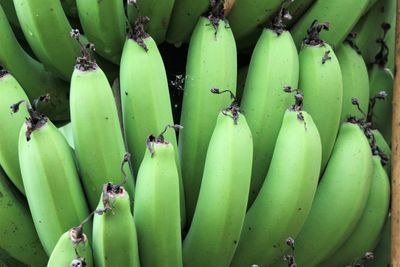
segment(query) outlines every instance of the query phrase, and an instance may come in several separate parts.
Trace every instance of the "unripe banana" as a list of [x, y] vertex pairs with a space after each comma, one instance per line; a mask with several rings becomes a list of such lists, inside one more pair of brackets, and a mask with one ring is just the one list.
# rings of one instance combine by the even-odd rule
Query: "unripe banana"
[[[146, 27], [146, 32], [155, 40], [157, 44], [161, 44], [165, 39], [171, 17], [172, 11], [174, 6], [175, 0], [165, 0], [161, 1], [155, 0], [136, 0], [134, 4], [128, 4], [127, 9], [128, 13], [128, 17], [131, 24], [135, 22], [138, 16], [147, 16], [150, 20]], [[196, 5], [193, 2], [192, 5]]]
[[100, 213], [96, 212], [94, 216], [93, 225], [93, 252], [95, 265], [98, 267], [124, 266], [129, 267], [140, 267], [136, 229], [132, 215], [129, 196], [126, 190], [122, 186], [116, 185], [108, 184], [104, 185], [102, 195], [96, 211], [103, 211]]
[[[36, 100], [32, 108], [28, 105], [29, 118], [26, 123], [22, 127], [20, 131], [18, 152], [24, 186], [30, 210], [41, 242], [48, 255], [50, 255], [60, 236], [68, 229], [78, 224], [87, 216], [88, 212], [85, 196], [80, 183], [72, 151], [64, 137], [47, 117], [36, 111]], [[13, 105], [14, 111], [18, 110], [18, 103]], [[92, 228], [89, 224], [85, 229], [88, 230]]]
[[76, 4], [78, 9], [80, 21], [85, 34], [90, 42], [94, 43], [97, 53], [115, 64], [119, 64], [123, 46], [125, 41], [126, 31], [126, 17], [125, 17], [123, 1], [117, 0], [97, 1], [99, 0], [76, 0]]
[[70, 80], [72, 75], [75, 58], [80, 54], [79, 46], [70, 36], [71, 27], [64, 12], [60, 1], [47, 0], [37, 1], [14, 0], [14, 4], [19, 21], [25, 36], [33, 51], [40, 61], [49, 69], [59, 77], [66, 81]]
[[54, 249], [51, 254], [47, 267], [94, 267], [93, 262], [92, 251], [87, 237], [82, 231], [81, 225], [77, 227], [73, 228], [61, 235]]
[[68, 143], [71, 147], [73, 149], [75, 149], [74, 145], [73, 134], [72, 127], [72, 123], [70, 122], [65, 125], [57, 129], [59, 129], [59, 130], [64, 136]]
[[179, 183], [179, 178], [177, 166], [175, 160], [175, 153], [173, 145], [166, 140], [162, 134], [157, 138], [150, 136], [147, 142], [148, 148], [146, 151], [138, 173], [135, 194], [134, 216], [137, 232], [139, 251], [139, 255], [142, 267], [158, 267], [162, 266], [169, 267], [182, 267], [182, 252], [180, 216]]
[[376, 101], [375, 105], [372, 112], [372, 118], [371, 120], [374, 128], [378, 129], [384, 137], [387, 143], [389, 144], [391, 143], [392, 119], [392, 110], [393, 92], [393, 88], [394, 78], [392, 73], [389, 69], [384, 67], [375, 63], [369, 73], [370, 95], [375, 96], [381, 91], [385, 91], [387, 95], [383, 101]]
[[211, 137], [207, 152], [200, 192], [192, 223], [183, 244], [183, 256], [184, 266], [199, 267], [205, 266], [216, 267], [227, 267], [233, 258], [239, 239], [246, 212], [251, 175], [253, 148], [251, 132], [245, 118], [239, 111], [237, 105], [233, 104], [228, 109], [221, 111], [217, 117], [216, 125]]
[[13, 114], [10, 110], [10, 106], [20, 100], [29, 100], [24, 91], [14, 77], [6, 71], [0, 68], [0, 119], [2, 126], [0, 129], [0, 164], [7, 175], [20, 192], [25, 193], [21, 175], [20, 166], [18, 158], [18, 138], [20, 130], [28, 114], [25, 110], [17, 114]]
[[14, 5], [13, 0], [0, 0], [0, 4], [2, 9], [4, 10], [8, 20], [9, 21], [13, 31], [19, 40], [25, 40], [25, 38], [21, 29], [15, 9]]
[[376, 144], [379, 148], [383, 150], [384, 153], [388, 160], [386, 165], [384, 167], [389, 177], [391, 176], [391, 160], [392, 156], [391, 149], [387, 142], [385, 140], [383, 136], [379, 131], [379, 130], [374, 129], [376, 130], [372, 130], [372, 132], [374, 136]]
[[[248, 71], [244, 90], [241, 103], [241, 109], [245, 115], [252, 133], [254, 146], [253, 153], [253, 159], [252, 178], [248, 206], [252, 204], [260, 189], [267, 173], [276, 141], [285, 111], [290, 105], [292, 101], [292, 96], [283, 90], [284, 87], [297, 88], [299, 77], [299, 59], [297, 51], [290, 33], [284, 29], [283, 25], [276, 25], [270, 29], [264, 29], [257, 43], [252, 55]], [[280, 18], [285, 14], [281, 12]]]
[[328, 31], [321, 33], [321, 38], [324, 40], [335, 49], [342, 43], [360, 18], [368, 4], [369, 0], [355, 0], [351, 1], [345, 0], [328, 1], [322, 0], [316, 0], [315, 2], [293, 27], [291, 31], [293, 38], [298, 49], [300, 50], [304, 36], [307, 34], [307, 30], [314, 20], [328, 22], [330, 26]]
[[371, 188], [366, 206], [360, 219], [354, 231], [341, 247], [323, 263], [319, 265], [325, 267], [345, 266], [356, 263], [362, 259], [366, 252], [371, 252], [377, 244], [379, 240], [380, 233], [386, 221], [388, 211], [390, 198], [390, 183], [386, 172], [382, 165], [380, 156], [373, 156], [373, 168]]
[[357, 124], [349, 123], [343, 123], [341, 127], [329, 162], [318, 186], [314, 200], [308, 217], [305, 223], [296, 239], [296, 245], [295, 255], [298, 266], [302, 266], [313, 267], [333, 254], [346, 240], [351, 235], [363, 213], [370, 189], [373, 167], [373, 163], [369, 143], [362, 130]]
[[261, 266], [269, 266], [281, 257], [286, 249], [285, 240], [289, 237], [296, 238], [310, 211], [317, 187], [320, 170], [321, 154], [321, 144], [318, 130], [311, 117], [306, 111], [286, 110], [277, 139], [268, 173], [260, 192], [246, 215], [238, 247], [233, 260], [230, 266], [235, 267], [250, 266], [254, 264]]
[[192, 34], [198, 22], [200, 16], [205, 12], [209, 6], [209, 0], [198, 0], [194, 1], [190, 0], [175, 0], [166, 37], [166, 41], [175, 45], [180, 46], [184, 42], [189, 42]]
[[9, 181], [3, 171], [0, 168], [0, 230], [0, 249], [4, 250], [8, 255], [26, 264], [36, 267], [40, 267], [45, 266], [48, 258], [41, 244], [37, 233], [26, 201], [18, 192]]
[[46, 107], [42, 108], [51, 119], [58, 120], [65, 120], [69, 118], [68, 107], [68, 85], [65, 83], [57, 79], [44, 68], [42, 64], [31, 57], [25, 52], [18, 42], [8, 22], [2, 6], [0, 4], [0, 48], [0, 64], [4, 66], [18, 81], [22, 86], [31, 101], [48, 92], [51, 96], [51, 100]]
[[252, 45], [256, 42], [260, 35], [262, 31], [261, 27], [266, 23], [279, 8], [282, 4], [283, 0], [266, 0], [244, 1], [243, 0], [237, 2], [231, 11], [228, 17], [230, 27], [231, 27], [235, 37], [237, 43], [239, 48], [246, 48]]
[[308, 112], [312, 117], [318, 129], [321, 138], [322, 148], [322, 155], [321, 172], [323, 171], [329, 158], [334, 145], [338, 129], [339, 129], [342, 106], [343, 88], [342, 77], [339, 63], [332, 48], [326, 43], [318, 38], [318, 34], [326, 25], [317, 23], [313, 23], [309, 33], [309, 36], [305, 41], [299, 55], [300, 68], [299, 87], [304, 92], [304, 110]]
[[[120, 179], [120, 160], [124, 155], [126, 151], [115, 102], [112, 90], [102, 69], [85, 54], [83, 57], [79, 58], [71, 79], [70, 106], [74, 145], [79, 168], [84, 188], [91, 208], [96, 209], [102, 185], [108, 182], [117, 183]], [[133, 200], [134, 192], [134, 181], [129, 166], [125, 164], [124, 169], [128, 176], [126, 188]]]
[[200, 18], [191, 38], [188, 54], [188, 58], [186, 68], [186, 76], [180, 124], [184, 127], [180, 133], [178, 141], [185, 196], [186, 211], [188, 223], [190, 222], [194, 212], [200, 187], [203, 170], [208, 144], [215, 126], [218, 113], [227, 106], [230, 102], [229, 96], [224, 96], [216, 97], [210, 93], [210, 88], [219, 88], [228, 89], [235, 93], [236, 89], [237, 67], [237, 58], [235, 41], [231, 29], [227, 27], [226, 22], [215, 14], [210, 14], [213, 21], [204, 17]]
[[[370, 91], [369, 90], [369, 81], [367, 67], [358, 49], [350, 39], [339, 45], [337, 51], [335, 52], [340, 65], [343, 84], [343, 98], [341, 116], [341, 122], [346, 121], [351, 116], [362, 117], [366, 115], [361, 112], [367, 112], [368, 108]], [[359, 106], [353, 105], [353, 100], [355, 98], [358, 100]]]
[[387, 218], [386, 222], [380, 234], [380, 238], [379, 242], [375, 248], [373, 252], [374, 255], [374, 259], [365, 263], [365, 267], [377, 267], [390, 266], [391, 258], [391, 218], [390, 213]]

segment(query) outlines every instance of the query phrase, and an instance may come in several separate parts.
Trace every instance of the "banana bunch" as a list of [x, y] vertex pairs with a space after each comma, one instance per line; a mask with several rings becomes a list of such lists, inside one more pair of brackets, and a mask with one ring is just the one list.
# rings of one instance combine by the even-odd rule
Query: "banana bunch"
[[394, 66], [395, 0], [199, 0], [195, 1], [183, 0], [0, 0], [0, 267], [141, 267], [269, 267], [298, 266], [303, 267], [384, 266], [388, 264], [390, 221], [391, 136]]

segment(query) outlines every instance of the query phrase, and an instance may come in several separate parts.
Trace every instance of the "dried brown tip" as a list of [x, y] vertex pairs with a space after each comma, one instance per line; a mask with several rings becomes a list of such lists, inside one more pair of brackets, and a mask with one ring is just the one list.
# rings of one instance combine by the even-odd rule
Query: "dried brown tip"
[[90, 51], [95, 51], [95, 49], [94, 44], [90, 43], [89, 43], [85, 45], [82, 43], [80, 39], [81, 35], [78, 29], [72, 29], [70, 33], [70, 36], [75, 39], [78, 43], [80, 47], [81, 56], [76, 57], [76, 61], [75, 68], [76, 68], [82, 71], [87, 71], [94, 70], [98, 67], [95, 60], [91, 57]]
[[133, 40], [147, 52], [149, 50], [148, 49], [144, 41], [147, 38], [151, 36], [145, 31], [145, 27], [148, 22], [150, 21], [149, 17], [143, 16], [138, 16], [134, 23], [133, 28], [129, 30], [128, 34], [128, 38], [132, 39]]
[[320, 23], [318, 20], [314, 20], [311, 25], [307, 30], [307, 36], [303, 39], [303, 44], [313, 46], [320, 46], [325, 44], [325, 40], [324, 42], [320, 37], [320, 34], [322, 30], [329, 30], [329, 23], [327, 22]]

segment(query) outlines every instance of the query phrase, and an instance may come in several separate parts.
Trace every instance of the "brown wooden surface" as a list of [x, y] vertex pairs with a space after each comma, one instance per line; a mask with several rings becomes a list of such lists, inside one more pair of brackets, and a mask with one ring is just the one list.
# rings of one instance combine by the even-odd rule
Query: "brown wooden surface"
[[[399, 148], [400, 142], [400, 76], [398, 71], [396, 71], [393, 91], [393, 107], [392, 140], [392, 203], [391, 210], [392, 214], [391, 245], [391, 266], [396, 267], [400, 267], [400, 146]], [[397, 0], [396, 46], [396, 69], [400, 70], [400, 14], [399, 10], [400, 6], [400, 0]]]

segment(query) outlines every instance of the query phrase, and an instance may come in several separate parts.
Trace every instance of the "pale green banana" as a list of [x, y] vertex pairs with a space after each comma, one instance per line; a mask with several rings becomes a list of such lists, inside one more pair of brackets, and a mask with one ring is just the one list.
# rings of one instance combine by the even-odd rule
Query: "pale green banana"
[[65, 83], [57, 79], [45, 69], [43, 65], [28, 55], [19, 44], [12, 30], [2, 7], [0, 5], [0, 48], [0, 64], [4, 66], [18, 81], [21, 84], [30, 100], [32, 101], [42, 95], [48, 93], [52, 96], [50, 102], [44, 107], [40, 109], [45, 111], [51, 119], [58, 120], [65, 120], [69, 118], [68, 107], [68, 85]]
[[98, 205], [97, 211], [101, 210], [101, 213], [95, 213], [93, 223], [93, 253], [95, 265], [98, 267], [124, 266], [129, 267], [140, 267], [136, 229], [133, 217], [132, 218], [130, 198], [127, 192], [122, 186], [109, 184], [105, 184], [103, 188], [103, 192]]
[[[103, 184], [109, 182], [116, 183], [121, 180], [121, 176], [120, 163], [126, 151], [115, 102], [111, 87], [102, 69], [95, 63], [88, 58], [88, 55], [84, 55], [79, 61], [74, 70], [71, 80], [70, 103], [71, 117], [72, 127], [76, 156], [84, 188], [91, 208], [96, 209]], [[128, 192], [132, 199], [134, 198], [134, 182], [129, 165], [124, 165], [123, 169], [128, 176], [126, 186]]]
[[73, 40], [70, 36], [71, 28], [70, 24], [64, 12], [60, 1], [48, 0], [36, 1], [14, 0], [14, 4], [21, 27], [27, 40], [38, 59], [49, 69], [59, 77], [66, 81], [71, 79], [74, 64], [76, 57], [80, 55], [80, 51], [78, 43]]
[[386, 222], [380, 234], [380, 240], [373, 252], [374, 256], [374, 259], [365, 263], [365, 267], [388, 267], [390, 266], [391, 258], [391, 218], [390, 213], [387, 218]]
[[376, 101], [375, 105], [372, 112], [372, 118], [371, 120], [374, 128], [378, 129], [385, 139], [388, 144], [392, 143], [391, 142], [392, 120], [392, 112], [393, 90], [394, 77], [391, 71], [387, 68], [374, 64], [369, 72], [370, 95], [373, 96], [377, 95], [381, 91], [385, 91], [387, 95], [383, 101]]
[[73, 138], [72, 123], [70, 122], [65, 125], [57, 129], [59, 129], [59, 130], [64, 136], [68, 143], [71, 147], [73, 149], [75, 149], [74, 144]]
[[307, 40], [310, 44], [306, 43], [300, 52], [299, 57], [300, 66], [299, 87], [304, 92], [304, 110], [308, 112], [312, 117], [318, 129], [321, 138], [322, 148], [322, 157], [321, 172], [323, 171], [327, 163], [334, 145], [338, 129], [339, 129], [343, 98], [343, 88], [342, 77], [339, 63], [332, 48], [326, 43], [320, 40]]
[[284, 114], [292, 102], [292, 98], [291, 94], [285, 93], [283, 89], [285, 87], [297, 88], [299, 79], [299, 57], [291, 35], [288, 31], [279, 28], [277, 29], [264, 29], [259, 39], [253, 52], [249, 66], [241, 103], [241, 110], [245, 115], [252, 133], [254, 146], [253, 153], [253, 159], [252, 178], [248, 205], [250, 206], [256, 198], [266, 176]]
[[189, 41], [201, 15], [206, 12], [209, 6], [209, 0], [175, 0], [168, 28], [166, 37], [166, 41], [175, 45], [178, 46], [185, 42], [189, 42]]
[[377, 244], [379, 240], [380, 233], [386, 221], [390, 199], [390, 183], [386, 172], [382, 165], [380, 156], [373, 156], [373, 166], [372, 181], [367, 203], [362, 215], [354, 231], [341, 247], [323, 263], [319, 266], [326, 267], [345, 266], [356, 263], [362, 259], [366, 252], [371, 252]]
[[[165, 0], [161, 1], [155, 0], [136, 0], [136, 4], [129, 4], [129, 0], [127, 5], [128, 18], [131, 24], [134, 23], [138, 16], [146, 16], [151, 20], [147, 24], [145, 29], [149, 34], [156, 42], [157, 44], [161, 44], [165, 39], [167, 32], [173, 9], [175, 0]], [[196, 3], [192, 3], [192, 5], [196, 5]], [[202, 2], [200, 1], [192, 1], [195, 2]], [[180, 25], [181, 28], [184, 25]]]
[[232, 9], [228, 16], [229, 24], [234, 34], [237, 43], [239, 48], [246, 48], [254, 44], [257, 40], [261, 34], [263, 27], [266, 23], [279, 9], [284, 1], [282, 0], [255, 0], [251, 1], [241, 0], [236, 3]]
[[81, 225], [69, 230], [61, 235], [54, 249], [51, 254], [47, 267], [92, 267], [94, 266], [93, 262], [92, 251], [87, 237], [82, 231]]
[[93, 0], [76, 0], [80, 21], [85, 34], [90, 42], [94, 43], [97, 53], [115, 64], [119, 64], [123, 46], [125, 41], [126, 31], [126, 17], [125, 17], [123, 1], [119, 0], [107, 0], [103, 1]]
[[17, 114], [13, 114], [10, 109], [11, 105], [21, 100], [29, 101], [24, 91], [14, 77], [6, 71], [0, 69], [0, 120], [3, 127], [0, 127], [0, 164], [7, 175], [20, 192], [25, 193], [21, 175], [20, 166], [18, 158], [18, 141], [20, 129], [29, 113], [24, 110]]
[[247, 208], [248, 194], [250, 185], [253, 149], [252, 136], [245, 118], [234, 105], [232, 109], [220, 112], [208, 146], [199, 196], [191, 226], [183, 244], [183, 256], [184, 266], [199, 267], [228, 267], [234, 255], [239, 239]]
[[[47, 254], [50, 255], [59, 238], [65, 231], [78, 224], [88, 215], [88, 209], [83, 190], [81, 186], [72, 151], [64, 137], [47, 117], [39, 113], [35, 109], [35, 103], [32, 108], [27, 104], [30, 117], [20, 130], [18, 152], [24, 186], [29, 206], [35, 226], [42, 244]], [[91, 229], [91, 225], [87, 225], [85, 229], [87, 230]], [[19, 106], [14, 105], [14, 112]]]
[[295, 255], [298, 266], [302, 266], [313, 267], [333, 254], [346, 240], [351, 235], [363, 213], [369, 194], [373, 169], [372, 155], [368, 140], [365, 136], [363, 131], [357, 124], [349, 123], [343, 123], [340, 129], [335, 146], [328, 164], [317, 189], [310, 213], [305, 223], [296, 239], [296, 244]]
[[329, 31], [322, 32], [320, 37], [335, 49], [342, 43], [362, 15], [364, 10], [370, 0], [355, 0], [351, 1], [345, 0], [328, 1], [324, 0], [316, 0], [315, 2], [300, 19], [291, 30], [292, 36], [299, 51], [302, 44], [302, 40], [307, 35], [307, 30], [315, 20], [322, 22], [328, 22], [330, 26], [329, 27]]
[[0, 168], [0, 230], [0, 249], [4, 250], [6, 254], [26, 264], [36, 267], [42, 267], [47, 263], [48, 258], [41, 244], [37, 233], [26, 201], [13, 186], [7, 178], [3, 171]]
[[134, 216], [137, 232], [140, 262], [142, 267], [182, 267], [181, 219], [180, 214], [179, 185], [179, 176], [177, 166], [175, 160], [175, 153], [174, 146], [165, 139], [162, 134], [157, 138], [150, 136], [147, 142], [148, 149], [146, 151], [138, 173], [135, 194]]
[[196, 205], [208, 144], [215, 126], [218, 113], [231, 103], [228, 95], [216, 96], [210, 93], [210, 88], [230, 89], [234, 94], [236, 90], [237, 68], [237, 58], [235, 41], [231, 29], [226, 27], [225, 21], [221, 19], [215, 29], [212, 22], [207, 18], [201, 17], [192, 35], [189, 48], [186, 69], [186, 75], [180, 125], [184, 126], [179, 135], [179, 148], [184, 188], [187, 219], [188, 224], [190, 222]]
[[[341, 116], [341, 122], [345, 122], [349, 116], [356, 116], [357, 118], [361, 118], [365, 116], [358, 108], [360, 108], [362, 112], [366, 113], [368, 112], [369, 96], [370, 92], [369, 87], [369, 80], [367, 68], [362, 56], [354, 45], [351, 40], [348, 40], [338, 46], [338, 48], [335, 53], [339, 62], [342, 76], [343, 86], [343, 98]], [[353, 98], [358, 99], [359, 107], [353, 105]]]
[[321, 154], [321, 143], [317, 128], [309, 114], [304, 111], [287, 110], [283, 118], [282, 126], [278, 135], [270, 167], [264, 183], [255, 201], [247, 213], [238, 246], [231, 267], [251, 266], [253, 264], [260, 266], [268, 266], [281, 258], [286, 249], [285, 240], [289, 237], [296, 238], [309, 214], [317, 187], [320, 170]]

